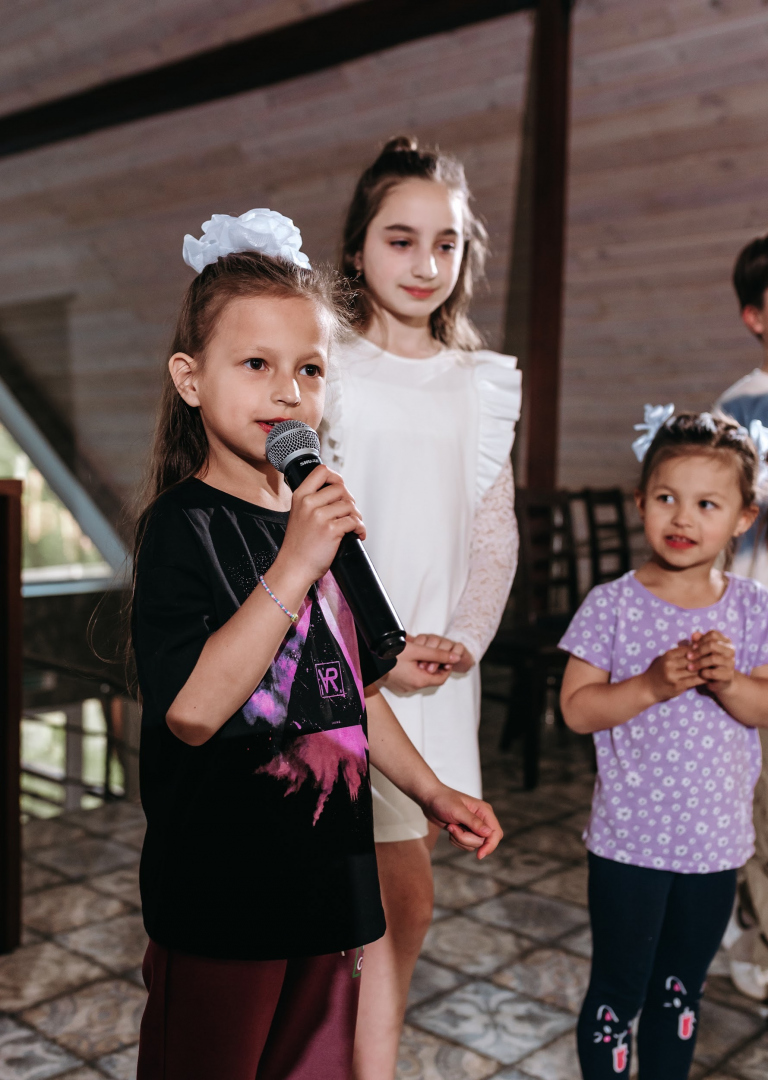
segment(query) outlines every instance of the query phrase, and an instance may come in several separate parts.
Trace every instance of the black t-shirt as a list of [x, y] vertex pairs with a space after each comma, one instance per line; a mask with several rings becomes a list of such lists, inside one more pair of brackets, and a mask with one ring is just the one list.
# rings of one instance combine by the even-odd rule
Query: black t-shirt
[[290, 625], [273, 663], [249, 700], [203, 746], [191, 747], [174, 736], [165, 722], [167, 710], [189, 677], [209, 635], [226, 622], [250, 594], [275, 559], [289, 515], [267, 511], [193, 479], [162, 495], [153, 509], [137, 561], [133, 638], [143, 706], [141, 749], [141, 795], [148, 823], [141, 864], [141, 890], [146, 930], [154, 941], [190, 954], [233, 959], [272, 959], [325, 954], [363, 945], [381, 936], [385, 929], [374, 850], [363, 689], [393, 666], [372, 656], [357, 635], [352, 616], [330, 573], [314, 586], [301, 608], [298, 624]]

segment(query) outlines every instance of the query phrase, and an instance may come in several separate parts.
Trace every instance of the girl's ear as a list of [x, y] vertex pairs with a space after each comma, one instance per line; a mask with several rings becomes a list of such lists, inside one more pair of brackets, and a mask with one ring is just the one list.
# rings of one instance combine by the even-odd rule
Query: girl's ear
[[755, 503], [742, 509], [738, 519], [736, 528], [733, 534], [734, 538], [743, 535], [754, 523], [759, 513], [759, 508]]
[[358, 251], [354, 257], [354, 266], [358, 273], [362, 271], [363, 264], [362, 251]]
[[198, 407], [200, 403], [196, 385], [196, 377], [198, 370], [198, 366], [193, 358], [186, 354], [178, 352], [172, 355], [168, 363], [170, 375], [179, 394], [186, 403], [193, 407]]
[[640, 489], [636, 489], [634, 493], [634, 498], [638, 512], [642, 520], [644, 520], [645, 504], [645, 494]]

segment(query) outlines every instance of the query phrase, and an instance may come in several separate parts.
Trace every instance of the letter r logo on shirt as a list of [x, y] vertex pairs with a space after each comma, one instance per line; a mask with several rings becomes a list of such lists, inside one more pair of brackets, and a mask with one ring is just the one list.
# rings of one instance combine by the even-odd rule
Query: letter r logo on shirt
[[318, 684], [321, 698], [342, 697], [346, 696], [341, 667], [338, 662], [315, 663]]

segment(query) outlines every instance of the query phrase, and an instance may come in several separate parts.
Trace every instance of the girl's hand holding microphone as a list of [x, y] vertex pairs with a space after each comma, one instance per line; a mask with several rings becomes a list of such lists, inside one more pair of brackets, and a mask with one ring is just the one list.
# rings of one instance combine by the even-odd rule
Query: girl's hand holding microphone
[[306, 590], [327, 572], [338, 550], [339, 545], [345, 534], [354, 532], [363, 540], [366, 534], [364, 523], [353, 498], [345, 486], [342, 477], [322, 464], [314, 469], [293, 494], [290, 515], [283, 543], [275, 562], [268, 572], [270, 578], [286, 575], [300, 579]]

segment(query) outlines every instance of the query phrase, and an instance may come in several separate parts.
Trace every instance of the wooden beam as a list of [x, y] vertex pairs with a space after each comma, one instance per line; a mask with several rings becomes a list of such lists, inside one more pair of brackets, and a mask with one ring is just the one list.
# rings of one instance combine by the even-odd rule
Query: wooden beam
[[566, 213], [567, 161], [569, 118], [570, 41], [570, 0], [538, 0], [531, 76], [535, 115], [533, 136], [530, 259], [530, 294], [527, 377], [527, 485], [532, 488], [553, 489], [557, 486], [557, 457], [558, 453]]
[[0, 953], [10, 952], [19, 945], [21, 930], [21, 844], [20, 821], [20, 732], [22, 701], [22, 634], [21, 559], [21, 504], [22, 482], [17, 480], [0, 480]]
[[517, 184], [514, 201], [505, 311], [503, 351], [507, 354], [516, 356], [523, 381], [523, 395], [521, 415], [516, 427], [516, 436], [513, 448], [513, 464], [516, 481], [521, 487], [526, 485], [527, 467], [529, 395], [528, 386], [530, 335], [532, 222], [533, 176], [533, 154], [535, 123], [535, 80], [531, 77], [533, 50], [533, 39], [522, 124]]
[[0, 158], [113, 126], [243, 93], [319, 71], [415, 40], [447, 32], [535, 6], [536, 0], [361, 0], [343, 7], [156, 68], [125, 77], [0, 118]]

